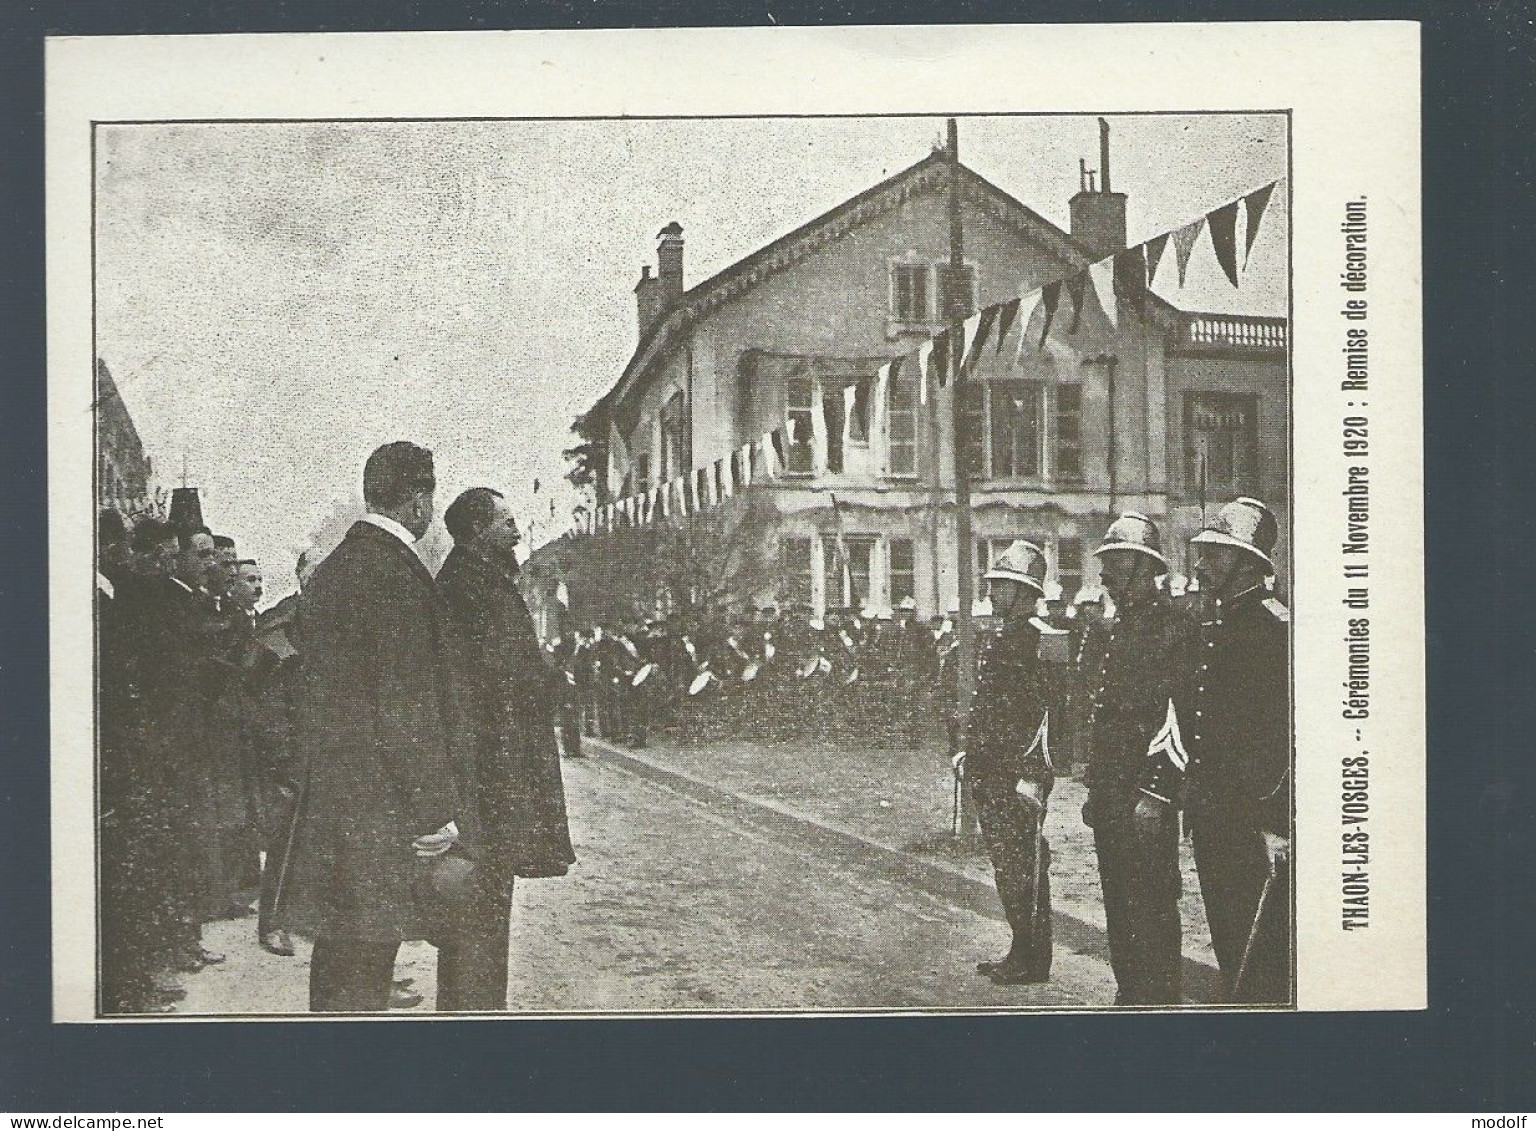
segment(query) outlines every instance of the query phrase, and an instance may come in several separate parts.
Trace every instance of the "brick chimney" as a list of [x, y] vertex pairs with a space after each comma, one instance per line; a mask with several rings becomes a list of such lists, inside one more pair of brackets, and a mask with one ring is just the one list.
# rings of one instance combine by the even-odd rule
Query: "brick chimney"
[[661, 292], [662, 282], [653, 276], [650, 266], [646, 265], [642, 267], [642, 274], [634, 289], [636, 297], [639, 334], [644, 336], [665, 308], [666, 303]]
[[683, 229], [675, 219], [658, 233], [658, 276], [666, 304], [670, 304], [680, 298], [683, 292], [683, 252], [684, 248]]
[[1099, 186], [1094, 185], [1095, 171], [1087, 169], [1085, 161], [1080, 161], [1080, 191], [1070, 199], [1071, 235], [1088, 249], [1097, 259], [1125, 249], [1127, 236], [1126, 211], [1126, 194], [1111, 192], [1109, 141], [1109, 126], [1105, 119], [1099, 118], [1100, 152]]

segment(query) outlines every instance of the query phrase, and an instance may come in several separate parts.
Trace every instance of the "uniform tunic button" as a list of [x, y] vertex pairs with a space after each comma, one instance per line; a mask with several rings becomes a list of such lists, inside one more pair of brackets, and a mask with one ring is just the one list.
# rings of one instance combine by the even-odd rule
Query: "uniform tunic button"
[[1203, 717], [1203, 712], [1199, 710], [1196, 710], [1195, 714], [1197, 718]]

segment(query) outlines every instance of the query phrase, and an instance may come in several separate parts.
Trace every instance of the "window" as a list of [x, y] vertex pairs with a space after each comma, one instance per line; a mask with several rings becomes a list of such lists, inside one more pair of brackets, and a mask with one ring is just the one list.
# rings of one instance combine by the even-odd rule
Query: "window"
[[1256, 398], [1250, 395], [1210, 392], [1186, 393], [1185, 451], [1188, 482], [1193, 489], [1224, 493], [1256, 489]]
[[915, 599], [915, 565], [913, 540], [905, 538], [891, 538], [888, 542], [889, 574], [888, 585], [888, 603], [893, 608], [899, 606], [902, 601], [909, 598]]
[[891, 316], [895, 321], [910, 323], [925, 323], [930, 320], [929, 299], [929, 267], [927, 263], [896, 263], [891, 266]]
[[808, 475], [814, 471], [814, 452], [812, 436], [812, 418], [814, 410], [815, 381], [808, 377], [790, 378], [787, 384], [787, 405], [790, 436], [787, 441], [787, 474]]
[[659, 472], [667, 482], [684, 473], [692, 465], [683, 392], [677, 391], [665, 402], [660, 415], [660, 428], [661, 448]]
[[841, 544], [846, 553], [846, 562], [840, 562], [839, 541], [835, 535], [828, 534], [822, 540], [826, 606], [860, 608], [870, 600], [871, 560], [876, 539], [866, 536], [844, 536]]
[[1084, 550], [1082, 540], [1076, 537], [1066, 537], [1058, 540], [1056, 550], [1056, 579], [1061, 587], [1063, 599], [1070, 603], [1082, 586], [1083, 576]]
[[986, 385], [981, 382], [968, 382], [963, 386], [960, 419], [963, 436], [958, 439], [963, 454], [966, 473], [972, 480], [986, 478], [985, 444], [986, 436], [985, 409]]
[[1055, 385], [1054, 422], [1055, 428], [1053, 478], [1064, 482], [1078, 482], [1082, 480], [1082, 387], [1074, 384]]
[[990, 472], [993, 478], [1034, 478], [1040, 476], [1043, 435], [1041, 405], [1041, 387], [1038, 382], [992, 382], [989, 391], [990, 404], [991, 446]]
[[905, 365], [898, 370], [888, 389], [887, 448], [888, 469], [891, 476], [914, 476], [916, 472], [915, 460], [917, 416], [914, 378], [908, 371], [913, 367]]
[[781, 559], [782, 599], [785, 604], [812, 607], [814, 603], [812, 540], [808, 538], [784, 538], [781, 543]]
[[938, 265], [936, 271], [938, 282], [938, 301], [935, 314], [940, 321], [956, 317], [966, 318], [977, 309], [977, 273], [974, 265], [966, 264], [960, 268], [961, 283], [958, 289], [959, 309], [951, 309], [950, 303], [952, 270], [947, 262]]

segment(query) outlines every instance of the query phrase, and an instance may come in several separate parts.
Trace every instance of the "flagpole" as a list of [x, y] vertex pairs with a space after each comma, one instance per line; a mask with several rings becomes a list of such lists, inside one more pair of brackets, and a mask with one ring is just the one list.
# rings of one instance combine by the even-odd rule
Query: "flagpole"
[[[967, 378], [965, 370], [963, 320], [969, 304], [969, 294], [963, 302], [959, 290], [965, 278], [957, 120], [949, 117], [947, 124], [947, 151], [949, 170], [949, 284], [947, 288], [950, 360], [947, 367], [952, 380], [952, 421], [958, 603], [956, 660], [958, 668], [956, 713], [960, 721], [962, 750], [967, 739], [964, 726], [974, 688], [973, 561], [970, 489], [964, 455], [967, 450], [963, 407]], [[963, 785], [959, 826], [962, 834], [975, 827], [974, 801], [970, 789]]]

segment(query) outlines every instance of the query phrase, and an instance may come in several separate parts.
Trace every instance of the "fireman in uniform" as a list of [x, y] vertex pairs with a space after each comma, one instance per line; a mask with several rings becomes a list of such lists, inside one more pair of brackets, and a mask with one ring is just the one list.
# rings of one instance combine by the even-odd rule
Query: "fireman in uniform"
[[1288, 610], [1268, 591], [1278, 527], [1272, 512], [1258, 499], [1240, 498], [1226, 505], [1192, 541], [1200, 595], [1199, 634], [1187, 708], [1179, 709], [1189, 754], [1186, 803], [1197, 870], [1214, 947], [1230, 999], [1246, 1003], [1286, 1003], [1291, 998], [1290, 762]]
[[1100, 562], [1100, 578], [1114, 603], [1114, 618], [1090, 620], [1080, 657], [1083, 685], [1088, 694], [1088, 796], [1082, 818], [1093, 831], [1103, 896], [1111, 962], [1117, 983], [1116, 1005], [1168, 1005], [1180, 1002], [1181, 917], [1176, 780], [1185, 758], [1176, 725], [1169, 727], [1180, 678], [1187, 669], [1187, 623], [1156, 583], [1168, 570], [1156, 525], [1143, 515], [1128, 511], [1112, 523], [1095, 553]]
[[1043, 594], [1046, 560], [1038, 545], [1016, 540], [985, 575], [1000, 625], [982, 647], [965, 732], [970, 749], [955, 754], [955, 771], [970, 778], [981, 827], [994, 868], [998, 895], [1013, 935], [1009, 950], [999, 961], [979, 963], [977, 969], [1000, 985], [1044, 982], [1049, 976], [1052, 955], [1049, 880], [1049, 850], [1043, 836], [1046, 805], [1054, 780], [1048, 742], [1049, 716], [1039, 672], [1041, 625], [1032, 615], [1037, 598]]

